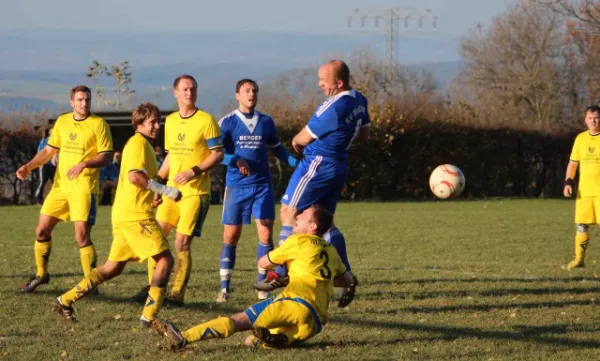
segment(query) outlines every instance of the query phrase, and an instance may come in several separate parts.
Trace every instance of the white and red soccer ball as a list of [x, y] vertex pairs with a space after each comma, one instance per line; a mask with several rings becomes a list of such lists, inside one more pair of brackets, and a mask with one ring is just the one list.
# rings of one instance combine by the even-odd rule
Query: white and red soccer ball
[[434, 169], [430, 176], [429, 181], [430, 188], [435, 196], [441, 199], [446, 199], [459, 196], [465, 187], [465, 178], [463, 172], [456, 166], [449, 164], [445, 164], [439, 166]]

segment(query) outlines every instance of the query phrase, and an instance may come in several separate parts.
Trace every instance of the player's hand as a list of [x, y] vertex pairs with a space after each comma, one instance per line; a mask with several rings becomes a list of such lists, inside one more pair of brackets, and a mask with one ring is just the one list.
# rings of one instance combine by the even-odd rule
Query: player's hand
[[301, 145], [296, 142], [294, 138], [292, 141], [292, 147], [294, 151], [298, 153], [302, 153], [304, 146]]
[[72, 167], [67, 173], [66, 175], [68, 180], [73, 180], [78, 177], [79, 174], [86, 168], [86, 164], [83, 162], [81, 162]]
[[56, 167], [57, 166], [58, 158], [57, 159], [56, 155], [52, 157], [51, 160], [51, 164]]
[[236, 163], [236, 165], [243, 176], [249, 176], [250, 174], [250, 169], [248, 164], [246, 160], [242, 158], [240, 158]]
[[157, 208], [163, 202], [162, 198], [160, 194], [155, 193], [154, 196], [154, 198], [152, 202], [152, 206], [153, 208]]
[[563, 190], [563, 194], [565, 197], [570, 198], [572, 195], [573, 190], [571, 185], [565, 185]]
[[26, 179], [30, 173], [30, 170], [27, 164], [22, 166], [16, 171], [16, 177], [22, 181]]
[[178, 173], [173, 179], [175, 183], [180, 185], [184, 185], [188, 182], [195, 176], [193, 170], [189, 169], [188, 170]]

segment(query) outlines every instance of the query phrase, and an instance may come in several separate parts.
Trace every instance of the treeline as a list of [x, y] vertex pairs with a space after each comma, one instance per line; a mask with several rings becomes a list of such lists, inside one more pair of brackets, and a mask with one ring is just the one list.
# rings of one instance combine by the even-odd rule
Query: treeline
[[[461, 168], [468, 179], [464, 197], [557, 197], [561, 195], [564, 173], [574, 136], [585, 129], [583, 111], [587, 105], [596, 103], [600, 90], [600, 14], [593, 1], [552, 1], [520, 0], [510, 6], [487, 27], [476, 27], [462, 39], [460, 51], [465, 68], [452, 83], [441, 89], [431, 73], [413, 68], [387, 64], [366, 52], [356, 52], [348, 62], [351, 69], [353, 86], [369, 98], [372, 122], [370, 142], [355, 145], [350, 162], [350, 175], [343, 197], [348, 200], [432, 199], [428, 186], [429, 173], [439, 164], [452, 163]], [[277, 122], [282, 140], [288, 145], [292, 136], [304, 126], [323, 97], [315, 83], [315, 69], [285, 73], [270, 83], [261, 85], [259, 109], [272, 115]], [[28, 202], [28, 183], [16, 185], [13, 172], [19, 162], [33, 155], [36, 144], [31, 135], [23, 130], [5, 129], [0, 134], [0, 182], [3, 197], [13, 202]], [[272, 160], [274, 180], [279, 194], [284, 190], [291, 171]], [[216, 170], [213, 179], [222, 183], [222, 170]]]

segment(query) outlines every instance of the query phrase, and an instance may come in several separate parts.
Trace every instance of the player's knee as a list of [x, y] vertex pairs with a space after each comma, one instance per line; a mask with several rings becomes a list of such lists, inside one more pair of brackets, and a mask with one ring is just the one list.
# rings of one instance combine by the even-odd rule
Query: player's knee
[[579, 233], [588, 233], [589, 225], [587, 224], [577, 224], [576, 226], [578, 234]]
[[241, 226], [226, 226], [224, 230], [223, 238], [223, 242], [226, 244], [231, 245], [237, 245], [238, 242], [241, 235]]
[[44, 240], [42, 241], [49, 240], [51, 237], [51, 232], [50, 228], [45, 225], [41, 224], [39, 224], [36, 228], [36, 236], [37, 240]]
[[282, 224], [288, 225], [292, 224], [293, 226], [294, 222], [294, 219], [296, 211], [297, 210], [293, 208], [285, 205], [282, 205], [280, 211], [280, 217], [282, 221]]

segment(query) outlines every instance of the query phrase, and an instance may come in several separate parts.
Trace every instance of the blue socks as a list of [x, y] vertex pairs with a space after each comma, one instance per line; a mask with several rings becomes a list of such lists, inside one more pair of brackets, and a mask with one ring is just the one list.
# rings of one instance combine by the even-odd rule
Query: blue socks
[[[259, 242], [257, 248], [256, 253], [257, 261], [265, 255], [269, 253], [274, 247], [272, 243], [270, 244], [264, 244]], [[258, 268], [257, 281], [260, 282], [266, 279], [267, 275], [267, 270], [262, 268]]]
[[324, 234], [323, 237], [327, 242], [334, 246], [347, 270], [349, 272], [351, 271], [351, 267], [349, 263], [347, 254], [346, 247], [345, 239], [342, 233], [336, 227], [332, 227], [329, 231]]
[[[286, 239], [293, 234], [293, 226], [291, 226], [283, 225], [280, 232], [279, 239], [279, 245], [280, 245], [285, 242]], [[285, 277], [287, 274], [287, 269], [283, 266], [278, 266], [275, 268], [275, 272], [281, 277]]]
[[230, 283], [233, 271], [235, 265], [236, 255], [236, 245], [230, 245], [223, 243], [220, 258], [220, 269], [221, 289], [230, 290]]

